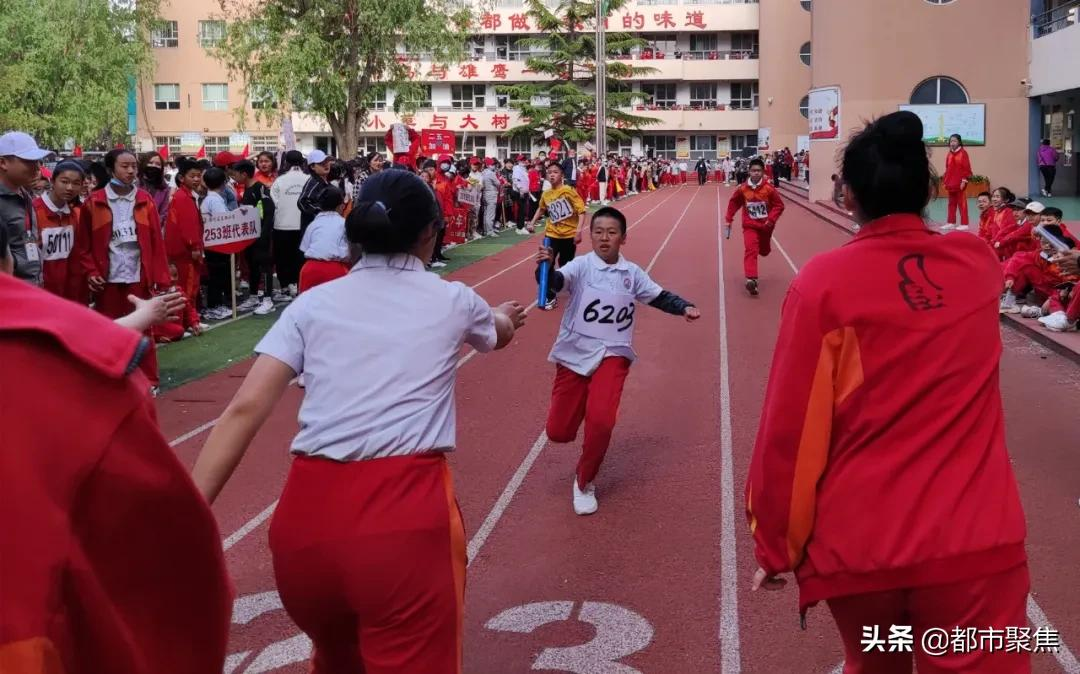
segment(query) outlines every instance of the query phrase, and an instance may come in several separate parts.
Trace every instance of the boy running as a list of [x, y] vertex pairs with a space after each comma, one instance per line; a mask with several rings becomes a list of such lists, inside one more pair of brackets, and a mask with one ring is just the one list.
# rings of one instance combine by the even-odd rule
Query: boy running
[[[573, 506], [578, 515], [592, 514], [597, 508], [594, 481], [609, 445], [616, 419], [624, 383], [635, 354], [632, 348], [635, 302], [644, 302], [667, 313], [683, 316], [689, 321], [697, 320], [701, 314], [693, 304], [661, 288], [640, 267], [621, 256], [620, 249], [626, 240], [627, 223], [624, 215], [613, 207], [603, 207], [593, 215], [590, 230], [593, 252], [550, 272], [548, 298], [562, 290], [570, 292], [570, 300], [549, 358], [557, 366], [546, 430], [551, 442], [566, 443], [573, 441], [583, 420], [585, 424], [584, 442], [573, 485]], [[538, 265], [554, 262], [554, 249], [542, 247], [537, 256]]]
[[560, 268], [575, 258], [576, 244], [582, 242], [586, 212], [585, 203], [575, 189], [565, 184], [562, 167], [554, 161], [546, 168], [546, 176], [552, 187], [543, 192], [538, 208], [528, 226], [529, 233], [535, 231], [535, 225], [540, 218], [546, 215], [549, 219], [545, 229], [545, 236], [551, 238], [551, 247]]
[[725, 220], [726, 224], [725, 237], [730, 239], [732, 224], [738, 209], [743, 208], [742, 226], [744, 242], [744, 270], [746, 278], [745, 284], [749, 293], [755, 297], [758, 293], [758, 256], [765, 257], [771, 253], [771, 237], [777, 222], [785, 207], [778, 191], [764, 179], [765, 165], [759, 157], [750, 161], [748, 181], [736, 188], [729, 202]]

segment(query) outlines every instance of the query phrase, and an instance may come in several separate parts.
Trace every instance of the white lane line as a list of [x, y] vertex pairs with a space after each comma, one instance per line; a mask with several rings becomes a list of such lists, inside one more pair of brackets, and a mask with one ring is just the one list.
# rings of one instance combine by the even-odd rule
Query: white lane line
[[686, 213], [692, 204], [697, 194], [695, 191], [695, 195], [691, 197], [683, 211], [676, 222], [665, 238], [645, 269], [646, 273], [651, 272], [659, 257], [684, 218]]
[[[1068, 674], [1080, 674], [1080, 662], [1061, 638], [1060, 648], [1054, 655], [1064, 672]], [[1034, 599], [1029, 595], [1027, 603], [1027, 615], [1035, 629], [1042, 628], [1049, 631], [1054, 629], [1045, 614]]]
[[[472, 563], [503, 515], [526, 478], [529, 471], [547, 444], [546, 429], [541, 432], [525, 457], [512, 476], [489, 513], [467, 546], [468, 566]], [[662, 243], [649, 265], [648, 269], [652, 268], [661, 252], [666, 246], [674, 232], [679, 226], [693, 201], [692, 197]]]
[[830, 670], [829, 674], [843, 674], [844, 664], [846, 663], [842, 662], [841, 663], [831, 670]]
[[734, 479], [731, 400], [729, 371], [730, 358], [728, 348], [722, 226], [720, 193], [717, 189], [717, 217], [716, 228], [718, 244], [718, 317], [720, 333], [720, 383], [721, 497], [721, 597], [719, 635], [721, 647], [721, 674], [739, 674], [741, 670], [739, 618], [738, 609], [738, 576], [736, 559], [737, 549], [735, 529]]
[[792, 259], [776, 237], [773, 237], [773, 242], [786, 260], [794, 272], [798, 275], [798, 268], [795, 264]]
[[261, 512], [246, 523], [239, 529], [229, 536], [223, 541], [223, 550], [228, 550], [258, 527], [270, 517], [274, 511], [278, 502], [277, 499]]
[[169, 442], [169, 447], [175, 447], [193, 438], [214, 427], [220, 417], [218, 417], [199, 426], [185, 433]]

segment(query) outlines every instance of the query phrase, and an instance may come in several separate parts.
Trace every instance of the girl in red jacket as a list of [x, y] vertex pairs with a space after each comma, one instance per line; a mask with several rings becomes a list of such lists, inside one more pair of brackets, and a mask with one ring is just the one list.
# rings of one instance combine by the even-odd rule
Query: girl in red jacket
[[[779, 574], [794, 571], [799, 583], [799, 611], [826, 600], [845, 647], [847, 674], [911, 674], [913, 657], [919, 673], [974, 672], [981, 674], [1027, 674], [1031, 654], [972, 648], [931, 657], [920, 645], [927, 630], [1027, 628], [1026, 607], [1029, 585], [1025, 548], [1025, 520], [1005, 441], [998, 361], [1002, 350], [997, 304], [1002, 282], [1000, 267], [978, 238], [960, 232], [941, 236], [929, 230], [921, 215], [928, 203], [931, 172], [919, 117], [903, 110], [879, 118], [853, 137], [843, 154], [844, 201], [862, 226], [851, 243], [810, 260], [796, 276], [786, 299], [746, 491], [748, 516], [759, 566], [752, 587], [780, 588]], [[910, 626], [913, 648], [907, 652], [873, 644], [889, 639], [895, 626]]]
[[960, 225], [969, 226], [968, 207], [965, 192], [968, 181], [973, 174], [970, 159], [959, 134], [953, 134], [949, 139], [949, 151], [946, 157], [945, 170], [942, 182], [948, 196], [948, 224], [956, 225], [956, 212], [959, 207], [960, 213]]
[[777, 222], [784, 210], [784, 203], [777, 190], [765, 180], [765, 164], [759, 157], [750, 161], [748, 182], [737, 187], [730, 198], [726, 216], [726, 238], [730, 238], [731, 230], [734, 218], [739, 209], [743, 210], [742, 225], [744, 244], [744, 268], [747, 291], [755, 297], [758, 293], [758, 256], [765, 257], [771, 253], [771, 238]]
[[[179, 161], [177, 178], [178, 188], [172, 198], [165, 229], [165, 243], [168, 262], [176, 271], [176, 282], [192, 309], [197, 305], [204, 260], [203, 231], [202, 217], [198, 207], [196, 194], [202, 186], [202, 165], [191, 159], [183, 158]], [[199, 335], [203, 326], [197, 320], [193, 327], [194, 334]]]
[[39, 247], [42, 257], [43, 287], [50, 292], [76, 302], [87, 304], [89, 295], [86, 285], [86, 279], [79, 256], [82, 239], [77, 213], [71, 204], [77, 199], [81, 191], [85, 176], [82, 166], [73, 160], [59, 162], [52, 172], [51, 189], [36, 198], [33, 203], [37, 218], [40, 237]]

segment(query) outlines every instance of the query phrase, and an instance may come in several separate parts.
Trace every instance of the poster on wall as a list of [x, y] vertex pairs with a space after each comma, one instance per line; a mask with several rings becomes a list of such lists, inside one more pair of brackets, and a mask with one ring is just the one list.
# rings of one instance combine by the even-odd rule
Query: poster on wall
[[813, 140], [835, 140], [839, 138], [841, 96], [839, 87], [823, 87], [809, 91], [809, 100], [808, 109], [810, 133], [809, 137]]
[[758, 135], [758, 149], [762, 152], [767, 152], [770, 150], [771, 136], [771, 128], [759, 128]]
[[798, 135], [797, 138], [797, 145], [796, 152], [809, 151], [810, 147], [810, 139], [809, 135]]
[[717, 157], [723, 157], [731, 153], [731, 143], [730, 136], [724, 135], [719, 135], [717, 138]]
[[1051, 114], [1050, 129], [1049, 139], [1053, 148], [1059, 151], [1064, 150], [1065, 128], [1065, 116], [1063, 112], [1056, 112]]
[[203, 147], [204, 143], [202, 134], [196, 133], [182, 133], [180, 139], [180, 154], [185, 155], [194, 155]]
[[676, 136], [676, 158], [681, 159], [690, 159], [690, 145], [689, 136], [682, 135], [684, 136]]
[[984, 146], [986, 142], [985, 123], [985, 104], [965, 104], [963, 105], [900, 105], [899, 110], [912, 112], [920, 117], [924, 128], [923, 135], [925, 144], [933, 146], [947, 146], [949, 137], [954, 134], [960, 135], [964, 145], [977, 146]]

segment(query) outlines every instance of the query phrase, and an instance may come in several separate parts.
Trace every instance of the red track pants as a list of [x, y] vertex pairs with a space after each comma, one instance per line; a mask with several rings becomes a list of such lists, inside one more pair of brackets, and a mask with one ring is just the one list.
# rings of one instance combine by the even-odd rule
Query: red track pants
[[767, 257], [771, 252], [771, 239], [775, 226], [765, 226], [758, 228], [744, 224], [742, 229], [744, 241], [744, 271], [746, 279], [758, 279], [758, 256]]
[[298, 287], [300, 293], [322, 284], [345, 276], [349, 271], [349, 266], [342, 262], [308, 259], [301, 268]]
[[573, 441], [583, 420], [585, 424], [583, 447], [576, 471], [579, 487], [583, 488], [595, 479], [607, 451], [616, 421], [623, 388], [631, 363], [628, 359], [621, 357], [606, 357], [591, 376], [582, 376], [558, 364], [552, 394], [552, 400], [547, 422], [547, 436], [554, 443], [568, 443]]
[[465, 534], [447, 462], [441, 452], [348, 462], [302, 457], [295, 458], [269, 531], [276, 583], [286, 612], [314, 643], [312, 674], [461, 674], [461, 642], [466, 561]]
[[[1025, 564], [998, 574], [947, 585], [871, 593], [831, 599], [827, 601], [841, 634], [845, 650], [844, 674], [912, 674], [913, 658], [919, 674], [963, 673], [968, 674], [1031, 674], [1030, 653], [1005, 653], [997, 647], [978, 649], [979, 637], [989, 628], [1027, 627], [1026, 604], [1030, 584], [1027, 566]], [[939, 656], [927, 654], [921, 646], [923, 633], [932, 628], [941, 628], [951, 636], [955, 627], [976, 629], [975, 647], [960, 653], [952, 653], [952, 642], [948, 641], [948, 653]], [[912, 653], [892, 653], [873, 650], [864, 654], [863, 627], [878, 626], [878, 638], [887, 640], [883, 650], [888, 651], [888, 639], [892, 625], [912, 627]]]
[[[111, 319], [121, 318], [134, 311], [134, 307], [128, 299], [128, 294], [144, 299], [149, 299], [151, 294], [148, 288], [142, 283], [129, 284], [117, 283], [107, 283], [103, 291], [97, 294], [94, 307], [98, 312]], [[144, 373], [152, 386], [158, 386], [160, 382], [159, 377], [159, 371], [155, 347], [151, 338], [151, 344], [140, 363], [140, 368]], [[152, 338], [152, 332], [148, 330], [145, 334]]]
[[957, 224], [956, 215], [957, 208], [960, 214], [960, 220], [959, 224], [965, 225], [969, 225], [968, 205], [965, 192], [961, 191], [948, 191], [948, 214], [947, 223]]

